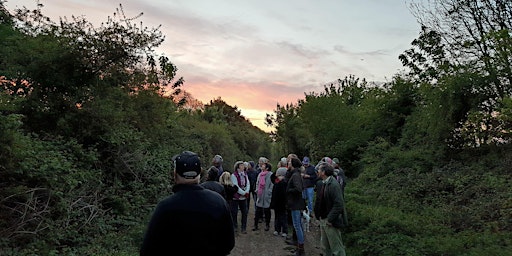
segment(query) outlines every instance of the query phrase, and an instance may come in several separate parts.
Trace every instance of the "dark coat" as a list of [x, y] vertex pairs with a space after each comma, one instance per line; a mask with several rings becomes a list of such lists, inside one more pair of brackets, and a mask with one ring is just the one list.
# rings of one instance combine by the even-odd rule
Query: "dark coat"
[[175, 253], [180, 247], [183, 250], [192, 250], [187, 253], [193, 255], [229, 255], [235, 244], [234, 228], [229, 206], [225, 199], [215, 192], [208, 190], [197, 184], [192, 185], [178, 184], [173, 187], [173, 194], [160, 202], [157, 206], [148, 225], [141, 249], [140, 255], [169, 255]]
[[221, 182], [213, 181], [206, 181], [200, 184], [200, 185], [205, 188], [213, 191], [218, 193], [223, 197], [225, 198], [226, 193], [225, 192], [224, 186], [219, 183]]
[[303, 184], [304, 188], [307, 188], [314, 187], [318, 176], [315, 168], [313, 165], [307, 165], [309, 166], [305, 167], [305, 172], [303, 173], [309, 175], [309, 177], [303, 177]]
[[250, 190], [251, 192], [255, 192], [256, 184], [259, 173], [258, 172], [256, 169], [250, 169], [252, 170], [247, 170], [247, 173], [250, 185]]
[[306, 209], [306, 205], [305, 200], [303, 197], [303, 183], [301, 175], [300, 169], [296, 168], [291, 171], [291, 175], [288, 181], [286, 192], [287, 202], [287, 206], [289, 210], [302, 210]]
[[281, 180], [281, 181], [274, 183], [274, 187], [272, 193], [272, 197], [271, 201], [270, 208], [275, 210], [277, 212], [286, 212], [286, 204], [287, 206], [286, 193], [287, 183], [285, 179]]
[[233, 199], [236, 192], [237, 194], [238, 188], [238, 187], [234, 185], [223, 185], [224, 187], [225, 193], [225, 197], [226, 201], [231, 202]]
[[317, 187], [317, 197], [315, 201], [314, 211], [316, 218], [320, 219], [327, 219], [328, 222], [332, 223], [333, 226], [337, 228], [342, 228], [348, 226], [348, 219], [343, 196], [341, 186], [337, 181], [334, 176], [330, 176], [325, 182], [316, 183], [321, 187]]

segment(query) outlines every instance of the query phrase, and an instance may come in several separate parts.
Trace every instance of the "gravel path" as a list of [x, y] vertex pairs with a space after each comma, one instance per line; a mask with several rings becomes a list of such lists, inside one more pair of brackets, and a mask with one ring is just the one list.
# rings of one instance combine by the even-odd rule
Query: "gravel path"
[[[264, 225], [260, 224], [260, 229], [257, 231], [252, 231], [254, 220], [254, 205], [251, 205], [248, 217], [247, 230], [247, 234], [237, 234], [235, 242], [235, 246], [230, 255], [237, 256], [285, 256], [294, 255], [295, 246], [289, 245], [285, 243], [285, 238], [273, 235], [274, 216], [272, 216], [270, 227], [271, 227], [269, 231], [264, 231]], [[306, 255], [321, 255], [321, 251], [319, 247], [320, 241], [319, 228], [315, 221], [311, 219], [310, 228], [310, 232], [305, 232], [305, 245]], [[238, 215], [238, 223], [240, 223], [240, 212]]]

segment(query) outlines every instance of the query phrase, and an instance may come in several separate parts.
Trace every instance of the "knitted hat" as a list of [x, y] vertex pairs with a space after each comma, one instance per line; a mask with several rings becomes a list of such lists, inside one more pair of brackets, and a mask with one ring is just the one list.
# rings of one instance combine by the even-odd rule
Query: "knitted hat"
[[279, 168], [278, 168], [276, 172], [276, 176], [286, 176], [287, 168], [283, 167]]

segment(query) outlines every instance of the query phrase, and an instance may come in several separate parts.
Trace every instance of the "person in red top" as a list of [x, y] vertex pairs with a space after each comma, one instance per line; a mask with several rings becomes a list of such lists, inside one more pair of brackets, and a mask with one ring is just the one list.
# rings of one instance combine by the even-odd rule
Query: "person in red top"
[[231, 175], [231, 179], [233, 184], [238, 187], [238, 191], [234, 195], [233, 200], [231, 206], [231, 213], [233, 217], [233, 223], [235, 231], [239, 230], [238, 229], [238, 223], [237, 219], [238, 211], [239, 209], [241, 212], [241, 234], [247, 234], [246, 228], [247, 226], [248, 210], [246, 197], [250, 196], [250, 185], [247, 173], [245, 171], [244, 161], [237, 161], [234, 165], [234, 171]]

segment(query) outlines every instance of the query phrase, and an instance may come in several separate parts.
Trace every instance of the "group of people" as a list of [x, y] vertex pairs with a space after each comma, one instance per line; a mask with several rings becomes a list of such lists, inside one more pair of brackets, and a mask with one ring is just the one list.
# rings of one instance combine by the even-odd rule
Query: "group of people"
[[[303, 214], [313, 216], [319, 221], [321, 241], [325, 255], [345, 255], [345, 249], [341, 237], [341, 229], [348, 224], [343, 192], [346, 179], [341, 168], [336, 167], [332, 159], [324, 156], [316, 166], [311, 164], [309, 157], [304, 157], [301, 161], [295, 153], [281, 158], [275, 171], [267, 158], [260, 157], [257, 164], [252, 161], [236, 161], [231, 172], [224, 170], [222, 157], [218, 155], [213, 157], [211, 166], [207, 171], [205, 181], [201, 182], [201, 163], [197, 154], [187, 151], [173, 157], [175, 184], [172, 189], [174, 193], [158, 204], [148, 225], [140, 253], [142, 255], [157, 255], [174, 243], [187, 248], [194, 248], [194, 253], [208, 253], [208, 255], [228, 255], [234, 246], [236, 233], [247, 234], [248, 210], [254, 205], [254, 218], [253, 231], [258, 231], [260, 222], [265, 225], [264, 230], [269, 232], [271, 220], [271, 208], [274, 213], [274, 235], [287, 238], [287, 243], [296, 245], [296, 255], [305, 255], [305, 236], [302, 223]], [[197, 241], [201, 241], [201, 247], [193, 246]], [[238, 211], [241, 214], [239, 230]]]

